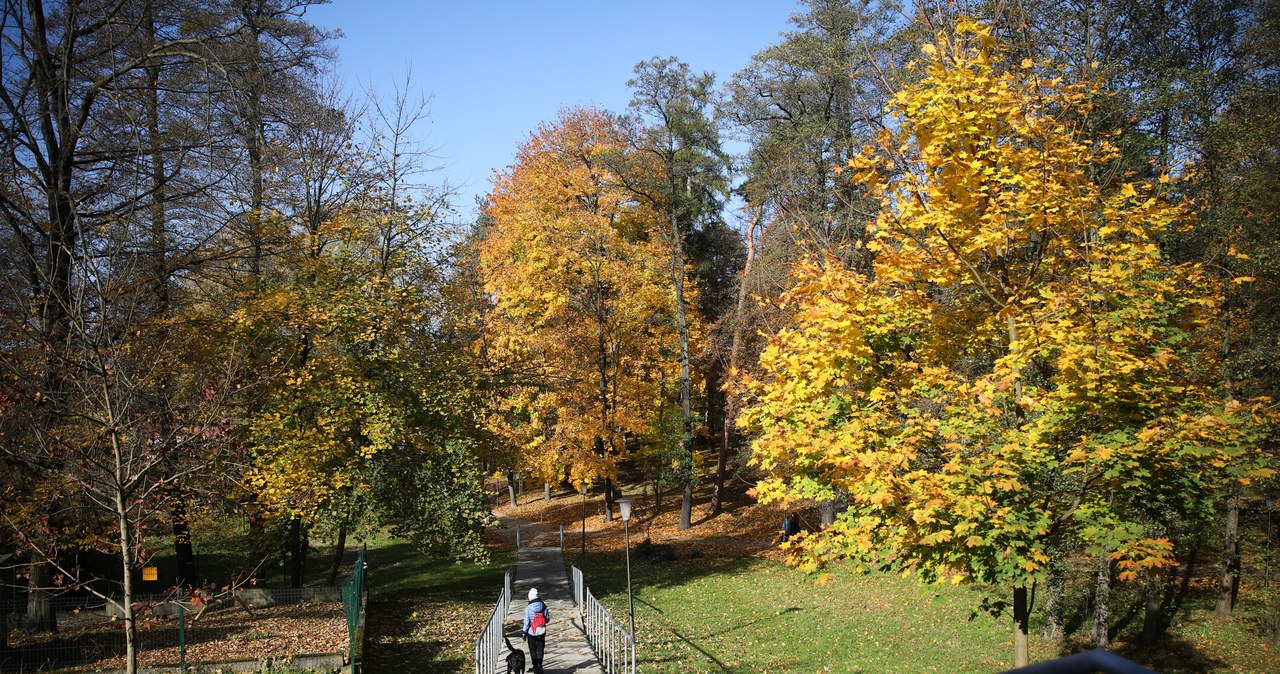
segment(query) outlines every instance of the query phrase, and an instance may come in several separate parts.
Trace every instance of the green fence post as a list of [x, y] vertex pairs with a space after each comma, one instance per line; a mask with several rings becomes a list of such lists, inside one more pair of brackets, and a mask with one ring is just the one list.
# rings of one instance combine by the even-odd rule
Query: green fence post
[[183, 603], [179, 600], [178, 605], [178, 610], [179, 624], [178, 628], [179, 640], [180, 672], [185, 674], [186, 670], [185, 661], [185, 611]]

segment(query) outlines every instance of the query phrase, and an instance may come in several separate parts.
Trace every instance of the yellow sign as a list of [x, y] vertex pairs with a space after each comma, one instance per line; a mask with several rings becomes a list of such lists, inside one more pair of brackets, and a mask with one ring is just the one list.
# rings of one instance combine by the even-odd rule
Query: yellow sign
[[157, 567], [144, 567], [142, 570], [142, 580], [147, 581], [156, 581], [158, 578]]

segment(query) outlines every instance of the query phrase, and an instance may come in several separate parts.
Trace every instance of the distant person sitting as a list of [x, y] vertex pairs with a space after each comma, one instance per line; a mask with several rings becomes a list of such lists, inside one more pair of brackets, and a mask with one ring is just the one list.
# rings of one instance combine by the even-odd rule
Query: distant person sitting
[[782, 541], [785, 542], [790, 538], [800, 533], [800, 523], [798, 513], [793, 512], [783, 520], [782, 527]]

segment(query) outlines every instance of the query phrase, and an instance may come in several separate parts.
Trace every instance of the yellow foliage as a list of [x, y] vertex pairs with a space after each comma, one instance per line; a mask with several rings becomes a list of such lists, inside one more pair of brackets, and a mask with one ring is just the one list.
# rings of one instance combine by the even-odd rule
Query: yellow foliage
[[[512, 383], [495, 402], [491, 423], [520, 450], [520, 466], [550, 482], [566, 476], [577, 484], [616, 476], [616, 464], [629, 436], [641, 436], [655, 424], [662, 400], [678, 375], [673, 289], [668, 252], [653, 229], [661, 220], [651, 205], [638, 204], [610, 167], [628, 149], [616, 121], [596, 109], [576, 108], [563, 111], [555, 123], [541, 126], [518, 151], [514, 166], [497, 177], [485, 211], [493, 220], [480, 245], [480, 270], [484, 286], [495, 304], [485, 326], [487, 354], [500, 367], [528, 372], [523, 379]], [[700, 339], [697, 321], [691, 321], [691, 343]], [[686, 288], [686, 302], [696, 302], [696, 288]]]
[[918, 568], [927, 578], [956, 573], [983, 582], [1029, 583], [1043, 574], [1051, 545], [1082, 545], [1115, 551], [1125, 570], [1164, 565], [1171, 556], [1161, 541], [1144, 537], [1141, 521], [1131, 521], [1134, 502], [1178, 485], [1180, 499], [1206, 499], [1215, 487], [1255, 469], [1258, 453], [1247, 444], [1266, 426], [1214, 396], [1216, 302], [1202, 268], [1163, 261], [1153, 237], [1185, 219], [1184, 209], [1155, 197], [1154, 185], [1138, 182], [1108, 184], [1094, 179], [1118, 154], [1109, 141], [1088, 138], [1081, 128], [1097, 86], [1043, 77], [1046, 65], [1027, 60], [1007, 66], [1006, 53], [984, 25], [966, 19], [925, 47], [918, 78], [892, 99], [896, 123], [850, 163], [855, 179], [882, 192], [880, 213], [868, 229], [871, 273], [855, 273], [833, 258], [806, 261], [793, 270], [793, 288], [783, 297], [790, 323], [771, 338], [760, 359], [761, 375], [742, 379], [751, 396], [738, 421], [754, 435], [752, 463], [769, 474], [758, 491], [762, 502], [828, 498], [837, 491], [849, 495], [850, 509], [834, 527], [802, 540], [794, 558], [814, 563], [845, 555], [868, 567]]

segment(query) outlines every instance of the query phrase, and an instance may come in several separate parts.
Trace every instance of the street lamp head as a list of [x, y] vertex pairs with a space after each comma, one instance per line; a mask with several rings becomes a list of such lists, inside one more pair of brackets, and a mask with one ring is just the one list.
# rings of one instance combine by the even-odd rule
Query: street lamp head
[[630, 522], [632, 511], [632, 503], [633, 499], [629, 497], [623, 497], [615, 499], [620, 509], [621, 515], [621, 519], [625, 522]]

